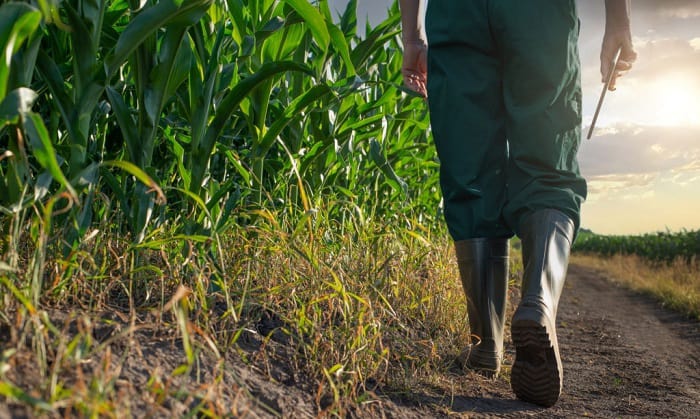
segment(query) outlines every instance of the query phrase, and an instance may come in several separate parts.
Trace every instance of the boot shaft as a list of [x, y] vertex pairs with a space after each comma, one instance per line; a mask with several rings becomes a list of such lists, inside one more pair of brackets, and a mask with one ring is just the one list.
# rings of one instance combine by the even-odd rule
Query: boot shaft
[[472, 290], [480, 295], [496, 286], [500, 286], [503, 277], [507, 283], [509, 254], [509, 239], [502, 239], [477, 238], [455, 242], [455, 250], [462, 283], [466, 292], [470, 295]]
[[575, 231], [573, 221], [563, 213], [557, 210], [547, 209], [534, 212], [524, 220], [521, 226], [521, 234], [523, 261], [524, 269], [521, 293], [523, 300], [534, 299], [542, 299], [544, 304], [553, 309], [554, 315], [564, 285], [571, 246]]
[[505, 314], [505, 296], [507, 291], [509, 252], [509, 239], [499, 239], [478, 238], [454, 242], [462, 284], [466, 295], [470, 322], [473, 334], [483, 337], [485, 331], [481, 325], [489, 322], [475, 321], [481, 318], [491, 318], [502, 323], [502, 319]]
[[467, 305], [471, 335], [470, 353], [466, 365], [477, 369], [490, 370], [497, 373], [500, 365], [503, 348], [503, 335], [508, 277], [508, 266], [509, 248], [508, 239], [495, 239], [479, 238], [454, 242], [461, 278], [467, 301]]

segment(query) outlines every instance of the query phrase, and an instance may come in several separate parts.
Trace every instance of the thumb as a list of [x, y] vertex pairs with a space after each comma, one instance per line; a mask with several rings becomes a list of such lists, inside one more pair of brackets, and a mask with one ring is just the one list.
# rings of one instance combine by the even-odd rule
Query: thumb
[[631, 66], [637, 59], [637, 53], [634, 48], [632, 41], [628, 39], [622, 44], [620, 54], [620, 60], [623, 61]]

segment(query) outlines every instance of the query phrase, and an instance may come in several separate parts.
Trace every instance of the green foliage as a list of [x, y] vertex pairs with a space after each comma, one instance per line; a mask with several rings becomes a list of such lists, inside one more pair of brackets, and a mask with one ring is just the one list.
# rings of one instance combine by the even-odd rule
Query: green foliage
[[573, 247], [574, 251], [595, 253], [604, 256], [610, 256], [618, 254], [627, 255], [634, 254], [655, 263], [664, 263], [668, 264], [678, 259], [682, 259], [688, 263], [695, 261], [700, 255], [700, 231], [684, 231], [679, 233], [663, 232], [638, 236], [611, 236], [597, 235], [590, 232], [581, 232]]
[[[291, 275], [294, 283], [315, 285], [289, 307], [290, 322], [303, 317], [293, 333], [322, 340], [296, 342], [326, 395], [353, 394], [365, 378], [378, 374], [389, 356], [382, 344], [370, 295], [388, 304], [391, 298], [373, 294], [372, 271], [358, 276], [331, 261], [374, 228], [410, 232], [407, 241], [421, 241], [438, 220], [439, 198], [436, 155], [431, 143], [426, 102], [402, 88], [398, 6], [394, 4], [388, 19], [359, 37], [356, 1], [350, 1], [336, 23], [326, 0], [193, 0], [41, 0], [0, 2], [0, 210], [0, 326], [12, 325], [31, 337], [38, 370], [52, 382], [42, 393], [50, 403], [65, 396], [46, 353], [70, 353], [46, 314], [42, 301], [80, 300], [87, 306], [118, 296], [109, 308], [120, 307], [133, 315], [138, 308], [160, 304], [178, 280], [189, 287], [172, 306], [190, 367], [194, 360], [192, 319], [202, 314], [187, 303], [194, 298], [206, 314], [212, 295], [226, 295], [227, 310], [239, 317], [248, 309], [247, 298], [288, 300], [263, 286], [264, 276], [239, 294], [240, 281], [227, 272], [268, 266], [241, 243], [259, 235], [270, 239], [287, 260], [304, 260], [304, 271]], [[44, 411], [46, 406], [7, 384], [0, 393]], [[382, 230], [368, 235], [387, 248], [393, 246]], [[357, 251], [358, 261], [376, 250], [365, 242]], [[341, 308], [332, 318], [322, 317], [328, 303]], [[389, 260], [371, 260], [372, 270], [385, 269]], [[419, 311], [427, 298], [421, 293], [410, 309]], [[165, 266], [152, 261], [155, 253], [166, 257]], [[269, 266], [283, 276], [286, 264]], [[337, 317], [345, 320], [343, 329], [333, 328]], [[245, 265], [230, 259], [245, 253]], [[237, 322], [231, 329], [241, 334], [245, 327]], [[87, 403], [79, 411], [93, 412]], [[198, 326], [212, 321], [198, 318]]]
[[[95, 197], [106, 196], [123, 229], [136, 243], [143, 241], [151, 229], [173, 221], [189, 234], [220, 234], [229, 224], [255, 222], [248, 208], [266, 208], [279, 216], [297, 217], [326, 206], [339, 221], [378, 217], [409, 218], [421, 213], [420, 222], [430, 225], [436, 218], [439, 197], [434, 152], [427, 133], [428, 121], [425, 103], [400, 87], [399, 17], [395, 5], [391, 16], [361, 39], [357, 34], [356, 2], [350, 2], [336, 25], [327, 2], [259, 0], [197, 1], [71, 1], [39, 2], [38, 10], [25, 3], [8, 2], [2, 5], [4, 17], [1, 40], [9, 66], [0, 67], [0, 115], [4, 120], [0, 138], [0, 148], [5, 149], [0, 165], [4, 177], [0, 202], [8, 217], [65, 189], [76, 203], [53, 226], [62, 232], [66, 251], [73, 250], [95, 222], [95, 214], [108, 210]], [[130, 162], [129, 171], [124, 164], [104, 164], [105, 160]], [[172, 204], [166, 207], [156, 204], [163, 196]], [[165, 195], [159, 194], [154, 185], [165, 186]], [[16, 118], [34, 111], [37, 117]]]

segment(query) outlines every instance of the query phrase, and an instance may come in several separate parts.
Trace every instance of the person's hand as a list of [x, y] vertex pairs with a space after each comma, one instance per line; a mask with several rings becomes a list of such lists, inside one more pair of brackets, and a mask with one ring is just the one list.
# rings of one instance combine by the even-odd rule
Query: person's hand
[[[622, 76], [631, 69], [637, 57], [637, 53], [634, 49], [631, 33], [629, 26], [624, 26], [619, 28], [607, 28], [603, 40], [601, 52], [601, 67], [600, 69], [603, 83], [607, 82], [610, 72], [614, 71], [611, 82], [608, 90], [615, 91], [617, 78]], [[620, 53], [617, 65], [614, 70], [613, 67], [618, 50]]]
[[403, 40], [404, 49], [402, 71], [404, 84], [409, 88], [427, 99], [427, 90], [426, 86], [427, 80], [427, 46], [425, 41], [421, 39], [415, 40]]

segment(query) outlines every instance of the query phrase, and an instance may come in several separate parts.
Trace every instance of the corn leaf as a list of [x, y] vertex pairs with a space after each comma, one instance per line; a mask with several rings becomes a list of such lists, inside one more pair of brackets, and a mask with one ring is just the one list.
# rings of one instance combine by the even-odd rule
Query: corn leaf
[[330, 35], [325, 20], [319, 11], [315, 8], [306, 0], [284, 0], [290, 6], [302, 17], [312, 33], [314, 38], [321, 49], [325, 51], [327, 49], [330, 42]]
[[284, 112], [269, 129], [265, 136], [252, 152], [255, 158], [263, 158], [267, 152], [283, 129], [306, 108], [333, 92], [331, 88], [322, 84], [313, 87], [297, 98], [285, 108]]
[[311, 74], [310, 69], [303, 65], [289, 61], [265, 63], [256, 73], [240, 81], [223, 99], [200, 144], [192, 143], [193, 161], [201, 164], [192, 167], [192, 181], [191, 188], [196, 194], [200, 189], [206, 167], [202, 163], [208, 160], [220, 133], [229, 118], [243, 100], [259, 85], [269, 79], [283, 73], [293, 71]]
[[114, 50], [105, 62], [107, 76], [111, 77], [137, 47], [161, 28], [171, 24], [189, 26], [195, 23], [201, 18], [211, 5], [214, 0], [192, 0], [188, 1], [162, 0], [154, 5], [143, 10], [134, 18], [120, 35]]
[[154, 192], [156, 195], [156, 203], [164, 204], [166, 202], [166, 198], [162, 190], [156, 182], [145, 172], [130, 162], [118, 160], [103, 161], [100, 166], [118, 168], [132, 175], [145, 185], [150, 192]]
[[76, 202], [78, 198], [76, 192], [62, 171], [58, 162], [57, 155], [49, 137], [49, 135], [43, 121], [39, 115], [30, 112], [23, 115], [22, 119], [23, 125], [32, 148], [32, 153], [42, 167], [47, 170], [58, 183], [62, 185]]
[[37, 29], [41, 20], [41, 13], [35, 8], [24, 3], [15, 2], [11, 2], [0, 5], [0, 101], [4, 99], [8, 88], [8, 82], [12, 57], [22, 45]]
[[30, 112], [37, 95], [33, 90], [27, 88], [21, 87], [10, 92], [4, 99], [0, 101], [0, 127], [6, 124], [17, 124], [21, 115]]

